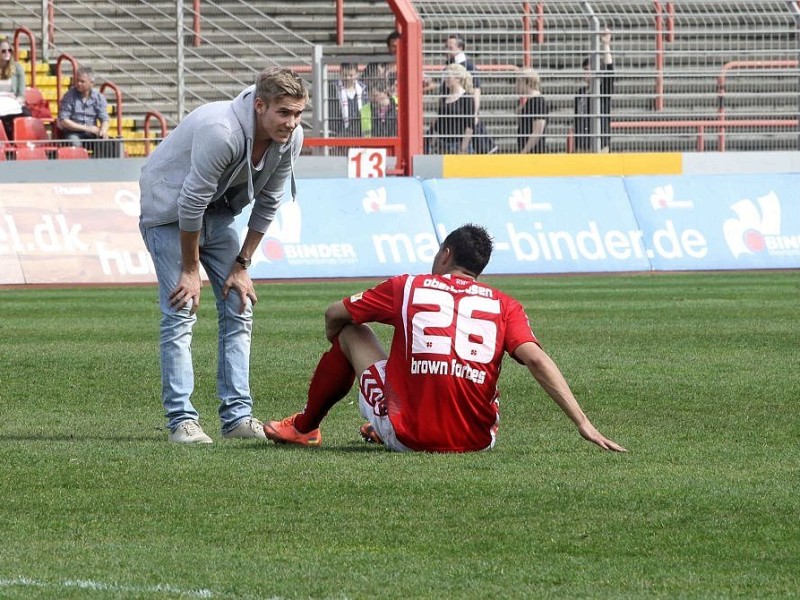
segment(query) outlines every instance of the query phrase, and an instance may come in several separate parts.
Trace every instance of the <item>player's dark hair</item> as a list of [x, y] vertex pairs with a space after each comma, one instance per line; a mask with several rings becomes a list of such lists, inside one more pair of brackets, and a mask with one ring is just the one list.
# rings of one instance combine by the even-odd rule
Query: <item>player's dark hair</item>
[[386, 43], [387, 47], [393, 40], [398, 40], [402, 37], [401, 36], [400, 32], [396, 31], [393, 31], [389, 34], [388, 35], [386, 39]]
[[480, 275], [490, 260], [493, 249], [493, 241], [486, 229], [481, 226], [473, 224], [466, 224], [449, 233], [441, 245], [451, 250], [456, 265], [476, 276]]

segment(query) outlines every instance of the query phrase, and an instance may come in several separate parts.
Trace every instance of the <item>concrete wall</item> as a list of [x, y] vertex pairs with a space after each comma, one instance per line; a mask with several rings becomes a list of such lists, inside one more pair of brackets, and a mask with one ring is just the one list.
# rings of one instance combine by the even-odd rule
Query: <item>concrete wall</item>
[[800, 152], [785, 152], [677, 153], [575, 154], [535, 155], [497, 155], [419, 156], [414, 158], [414, 175], [423, 178], [451, 178], [581, 176], [680, 175], [786, 173], [800, 173]]
[[[425, 179], [431, 178], [512, 177], [681, 174], [727, 174], [800, 173], [800, 152], [710, 153], [663, 153], [625, 154], [521, 155], [419, 156], [414, 158], [414, 176]], [[0, 163], [0, 183], [95, 181], [138, 181], [141, 166], [145, 159], [130, 158], [81, 161], [49, 161], [44, 165], [38, 161], [23, 162], [7, 161]], [[348, 173], [347, 157], [328, 157], [302, 156], [296, 164], [298, 178], [346, 178]]]

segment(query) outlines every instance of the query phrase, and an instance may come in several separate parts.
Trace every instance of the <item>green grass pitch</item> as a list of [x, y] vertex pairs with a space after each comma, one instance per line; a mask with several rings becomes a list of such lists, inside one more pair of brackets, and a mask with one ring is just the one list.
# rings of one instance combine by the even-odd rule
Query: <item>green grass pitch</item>
[[[160, 401], [157, 345], [158, 311], [155, 287], [0, 289], [0, 598], [216, 598], [225, 599], [284, 598], [475, 598], [791, 598], [800, 590], [800, 279], [797, 271], [486, 278], [524, 303], [537, 336], [562, 369], [587, 414], [603, 433], [629, 448], [629, 454], [605, 453], [584, 441], [522, 367], [507, 359], [501, 381], [502, 423], [494, 451], [464, 455], [394, 454], [360, 442], [358, 410], [353, 393], [333, 409], [323, 425], [324, 446], [315, 450], [220, 438], [214, 385], [216, 321], [211, 286], [205, 285], [195, 334], [196, 402], [213, 446], [183, 447], [168, 443]], [[371, 282], [258, 283], [251, 380], [256, 417], [273, 420], [301, 409], [315, 360], [324, 349], [323, 312], [328, 303], [367, 287]]]

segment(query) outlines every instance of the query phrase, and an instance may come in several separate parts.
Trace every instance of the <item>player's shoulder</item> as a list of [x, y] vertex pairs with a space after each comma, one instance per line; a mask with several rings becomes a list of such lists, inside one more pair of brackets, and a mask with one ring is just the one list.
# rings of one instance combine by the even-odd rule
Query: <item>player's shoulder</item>
[[398, 289], [404, 287], [408, 281], [412, 280], [413, 276], [409, 274], [397, 274], [399, 275], [394, 275], [382, 280], [369, 288], [370, 291], [379, 290], [384, 290], [388, 288]]
[[518, 299], [498, 288], [483, 282], [480, 283], [476, 282], [476, 284], [487, 290], [486, 294], [487, 296], [490, 292], [492, 297], [500, 301], [506, 308], [517, 307], [524, 309], [523, 305]]

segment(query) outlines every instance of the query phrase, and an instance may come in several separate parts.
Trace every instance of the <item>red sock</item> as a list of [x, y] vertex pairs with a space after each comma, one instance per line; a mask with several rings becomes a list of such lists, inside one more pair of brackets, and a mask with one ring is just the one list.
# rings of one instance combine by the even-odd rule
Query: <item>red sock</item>
[[317, 428], [332, 406], [347, 395], [355, 379], [355, 373], [350, 363], [342, 351], [337, 336], [334, 340], [330, 349], [322, 355], [311, 379], [309, 386], [307, 403], [303, 411], [295, 418], [294, 425], [297, 430], [303, 433], [309, 432]]

